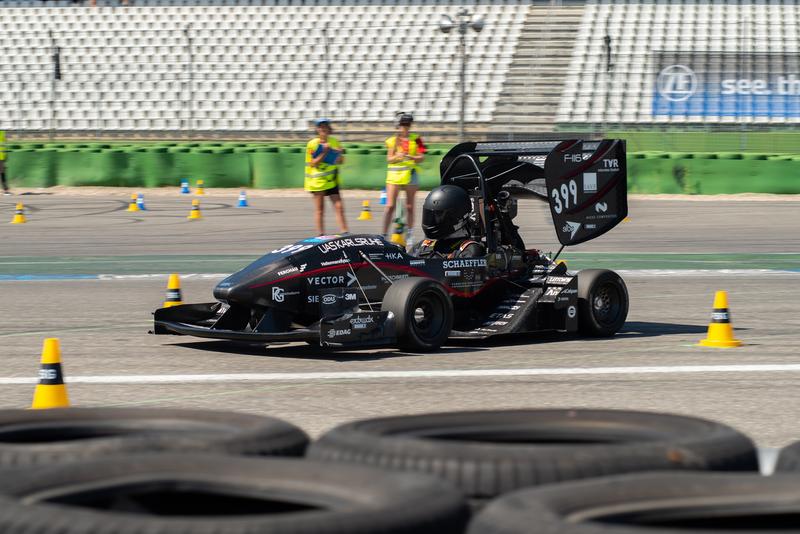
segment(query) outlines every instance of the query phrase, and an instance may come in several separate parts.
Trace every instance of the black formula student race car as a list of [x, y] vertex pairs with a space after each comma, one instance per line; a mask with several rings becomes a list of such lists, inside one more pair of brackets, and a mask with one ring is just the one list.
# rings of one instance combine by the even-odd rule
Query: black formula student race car
[[541, 331], [579, 332], [588, 336], [612, 336], [624, 325], [628, 309], [628, 292], [622, 279], [613, 271], [592, 269], [574, 272], [537, 250], [526, 248], [513, 221], [517, 213], [517, 198], [533, 198], [548, 202], [561, 248], [590, 240], [610, 230], [627, 216], [626, 156], [624, 140], [461, 143], [451, 149], [440, 164], [441, 184], [462, 188], [471, 198], [470, 238], [480, 243], [482, 252], [478, 257], [459, 257], [449, 254], [418, 255], [375, 235], [326, 236], [310, 238], [278, 248], [220, 282], [213, 291], [217, 302], [179, 305], [154, 311], [155, 334], [172, 334], [260, 343], [303, 341], [331, 348], [389, 345], [413, 352], [435, 351], [450, 338], [485, 338], [497, 335]]

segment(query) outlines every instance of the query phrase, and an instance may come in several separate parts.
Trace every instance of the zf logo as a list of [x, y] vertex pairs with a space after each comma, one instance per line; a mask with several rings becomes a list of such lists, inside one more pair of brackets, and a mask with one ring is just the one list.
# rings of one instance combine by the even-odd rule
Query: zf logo
[[671, 65], [661, 70], [656, 81], [656, 88], [659, 94], [668, 101], [679, 102], [689, 99], [695, 92], [697, 85], [697, 78], [693, 70], [683, 65]]
[[283, 288], [279, 287], [273, 287], [272, 290], [272, 297], [273, 301], [280, 303], [284, 302], [284, 297], [285, 299]]

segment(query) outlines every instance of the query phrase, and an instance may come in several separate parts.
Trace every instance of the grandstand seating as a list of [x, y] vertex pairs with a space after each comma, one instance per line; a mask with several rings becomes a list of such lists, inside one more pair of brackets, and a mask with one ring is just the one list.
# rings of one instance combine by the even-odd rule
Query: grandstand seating
[[[458, 35], [439, 33], [437, 23], [444, 12], [453, 15], [463, 3], [414, 0], [353, 1], [335, 6], [329, 2], [288, 0], [205, 2], [136, 0], [133, 7], [73, 7], [70, 2], [52, 2], [10, 1], [0, 8], [0, 47], [0, 105], [6, 129], [24, 131], [53, 129], [63, 131], [195, 130], [250, 131], [308, 131], [310, 118], [325, 115], [347, 124], [388, 122], [397, 110], [413, 111], [420, 121], [454, 123], [458, 118]], [[480, 34], [469, 32], [470, 54], [466, 105], [468, 122], [487, 123], [493, 116], [529, 5], [521, 0], [465, 4], [486, 19], [486, 29]], [[53, 83], [52, 43], [60, 47], [62, 79]], [[326, 24], [330, 56], [324, 55]]]
[[[654, 105], [655, 87], [659, 73], [658, 54], [664, 52], [696, 58], [705, 72], [719, 77], [729, 73], [739, 73], [743, 76], [775, 74], [773, 61], [794, 62], [793, 69], [797, 73], [798, 33], [800, 7], [797, 2], [774, 0], [725, 2], [719, 1], [671, 0], [650, 1], [610, 0], [587, 2], [572, 56], [556, 120], [562, 126], [571, 128], [584, 124], [614, 123], [623, 125], [656, 124], [713, 124], [743, 123], [781, 124], [800, 121], [800, 113], [781, 113], [780, 109], [757, 112], [747, 109], [740, 113], [715, 108], [701, 109], [697, 106], [674, 105], [668, 112]], [[603, 40], [607, 30], [612, 39], [612, 70], [606, 71], [606, 53]], [[737, 104], [760, 105], [740, 97]], [[780, 54], [786, 54], [790, 59], [782, 59]]]

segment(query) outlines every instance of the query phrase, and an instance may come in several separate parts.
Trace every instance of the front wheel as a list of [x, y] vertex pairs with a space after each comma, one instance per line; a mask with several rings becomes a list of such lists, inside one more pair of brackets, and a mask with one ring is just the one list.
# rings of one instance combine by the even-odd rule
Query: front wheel
[[387, 290], [381, 307], [382, 311], [391, 311], [395, 316], [398, 345], [403, 350], [411, 352], [429, 352], [437, 350], [448, 338], [453, 324], [453, 307], [449, 296], [441, 284], [430, 279], [411, 277], [395, 281]]
[[610, 337], [620, 330], [625, 322], [629, 307], [629, 299], [626, 285], [618, 274], [609, 270], [589, 269], [578, 272], [579, 322], [579, 329], [582, 334], [594, 337]]

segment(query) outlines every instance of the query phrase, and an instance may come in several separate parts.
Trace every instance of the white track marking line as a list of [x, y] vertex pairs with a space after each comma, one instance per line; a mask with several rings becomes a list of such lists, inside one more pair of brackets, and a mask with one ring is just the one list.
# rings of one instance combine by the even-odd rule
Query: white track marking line
[[[546, 376], [636, 375], [647, 374], [682, 374], [715, 373], [794, 372], [800, 371], [800, 364], [742, 364], [736, 365], [647, 366], [635, 367], [557, 368], [477, 369], [386, 371], [323, 372], [291, 373], [250, 373], [216, 374], [116, 375], [84, 376], [66, 376], [66, 383], [123, 384], [200, 383], [311, 381], [346, 380], [407, 379], [507, 377]], [[36, 383], [37, 378], [15, 377], [0, 377], [0, 385], [19, 385]]]

